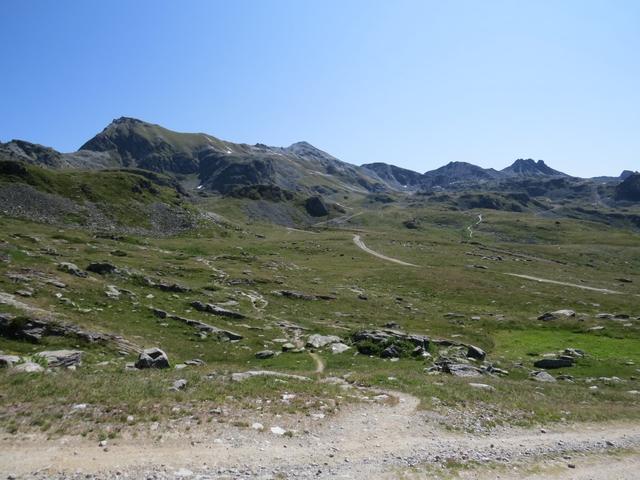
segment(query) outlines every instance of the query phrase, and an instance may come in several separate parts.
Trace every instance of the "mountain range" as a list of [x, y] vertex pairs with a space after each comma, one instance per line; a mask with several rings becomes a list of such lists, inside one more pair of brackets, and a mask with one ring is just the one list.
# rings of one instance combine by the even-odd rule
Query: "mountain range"
[[[84, 169], [88, 170], [134, 168], [173, 175], [201, 190], [228, 193], [254, 185], [267, 185], [295, 192], [329, 194], [343, 192], [417, 191], [433, 189], [463, 189], [478, 186], [494, 185], [519, 179], [575, 178], [547, 166], [542, 160], [520, 159], [502, 170], [488, 169], [465, 162], [453, 162], [423, 174], [386, 163], [374, 163], [357, 166], [340, 160], [306, 142], [299, 142], [286, 147], [273, 147], [262, 144], [249, 145], [225, 141], [204, 133], [180, 133], [133, 118], [122, 117], [113, 121], [102, 131], [82, 145], [77, 152], [61, 153], [51, 148], [16, 139], [0, 145], [0, 158], [17, 160], [53, 169]], [[621, 177], [600, 177], [594, 181], [619, 181], [630, 175], [631, 171], [624, 171]]]

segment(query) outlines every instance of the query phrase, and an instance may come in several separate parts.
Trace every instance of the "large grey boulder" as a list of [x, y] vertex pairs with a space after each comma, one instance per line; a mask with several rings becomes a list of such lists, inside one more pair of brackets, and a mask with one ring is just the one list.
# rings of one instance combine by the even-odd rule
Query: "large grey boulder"
[[166, 353], [162, 350], [158, 348], [150, 348], [142, 351], [139, 355], [138, 359], [135, 363], [135, 368], [141, 369], [152, 368], [159, 368], [157, 369], [168, 368], [170, 366], [168, 357]]
[[40, 357], [46, 360], [48, 367], [63, 367], [76, 366], [81, 364], [82, 356], [84, 352], [76, 350], [58, 350], [54, 351], [44, 351], [36, 353], [36, 356]]
[[308, 337], [307, 341], [306, 346], [310, 348], [321, 348], [328, 345], [341, 342], [341, 338], [337, 336], [331, 335], [327, 335], [313, 334]]

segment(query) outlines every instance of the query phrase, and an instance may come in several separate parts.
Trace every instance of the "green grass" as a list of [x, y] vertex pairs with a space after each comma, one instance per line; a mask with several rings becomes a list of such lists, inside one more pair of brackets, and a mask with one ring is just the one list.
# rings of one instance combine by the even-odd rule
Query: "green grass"
[[[471, 415], [490, 410], [492, 422], [529, 424], [540, 421], [639, 418], [638, 398], [626, 392], [639, 389], [640, 330], [638, 321], [595, 320], [598, 312], [625, 313], [639, 317], [637, 297], [640, 280], [640, 244], [637, 232], [573, 220], [556, 221], [529, 215], [494, 211], [458, 212], [432, 205], [408, 207], [402, 203], [370, 207], [356, 198], [351, 205], [364, 211], [339, 230], [324, 227], [311, 234], [245, 220], [242, 200], [209, 198], [205, 206], [234, 221], [229, 225], [207, 226], [173, 237], [97, 236], [81, 229], [63, 228], [0, 217], [0, 254], [9, 255], [10, 263], [0, 262], [0, 291], [12, 293], [26, 285], [11, 281], [7, 274], [27, 270], [59, 279], [68, 285], [64, 290], [36, 280], [29, 283], [36, 295], [19, 300], [50, 311], [88, 329], [116, 333], [139, 345], [163, 347], [173, 364], [196, 358], [206, 361], [207, 367], [157, 372], [124, 372], [124, 364], [135, 357], [121, 357], [115, 347], [82, 344], [73, 339], [47, 337], [40, 346], [0, 338], [0, 351], [25, 355], [49, 348], [80, 348], [87, 352], [85, 364], [75, 372], [17, 376], [0, 371], [0, 391], [12, 393], [0, 397], [0, 426], [8, 431], [36, 429], [78, 431], [77, 418], [66, 414], [73, 403], [92, 403], [91, 416], [79, 423], [97, 433], [101, 422], [118, 422], [125, 411], [144, 423], [171, 418], [174, 404], [187, 405], [181, 412], [206, 412], [211, 405], [227, 405], [240, 409], [255, 409], [255, 399], [276, 399], [283, 391], [299, 393], [304, 401], [344, 397], [343, 391], [317, 382], [314, 363], [308, 354], [283, 354], [268, 360], [256, 360], [253, 354], [262, 349], [280, 350], [274, 339], [294, 336], [276, 324], [283, 320], [315, 332], [338, 335], [347, 340], [352, 331], [397, 322], [407, 331], [472, 343], [488, 351], [488, 360], [511, 372], [507, 378], [484, 378], [477, 380], [495, 386], [493, 393], [471, 389], [466, 380], [425, 373], [430, 362], [408, 358], [393, 362], [354, 354], [355, 348], [342, 355], [321, 354], [327, 365], [325, 375], [343, 375], [367, 385], [407, 391], [421, 398], [424, 409], [453, 409]], [[533, 363], [541, 355], [569, 347], [584, 349], [588, 356], [561, 372], [575, 376], [575, 383], [540, 384], [527, 379]], [[240, 333], [246, 338], [234, 343], [198, 337], [194, 328], [172, 319], [160, 320], [150, 312], [150, 306]], [[68, 260], [84, 268], [90, 262], [107, 260], [132, 274], [94, 275], [85, 280], [58, 271], [55, 263]], [[228, 374], [249, 369], [269, 369], [309, 376], [310, 383], [257, 378], [243, 383], [228, 382]], [[623, 291], [625, 295], [612, 295], [514, 278], [504, 273], [518, 273]], [[231, 320], [194, 311], [189, 304], [195, 300], [223, 304], [248, 316], [246, 320]], [[388, 263], [357, 249], [352, 240], [352, 229], [358, 229], [369, 248], [420, 266], [416, 269]], [[281, 289], [336, 295], [335, 301], [308, 301], [291, 299], [272, 294]], [[188, 293], [165, 292], [139, 282], [140, 275], [191, 287]], [[541, 313], [562, 308], [575, 309], [581, 318], [558, 322], [536, 321]], [[622, 377], [624, 383], [609, 386], [597, 381], [598, 392], [589, 389], [588, 377]], [[134, 292], [115, 301], [105, 296], [106, 284]], [[476, 229], [472, 242], [463, 233], [479, 212], [485, 219]], [[173, 379], [185, 377], [190, 385], [184, 392], [168, 392]], [[288, 405], [272, 401], [274, 412], [306, 409], [304, 402]], [[401, 221], [414, 216], [420, 219], [420, 230], [405, 229]], [[265, 301], [254, 307], [249, 296], [258, 294]], [[615, 281], [622, 276], [635, 280], [628, 285]], [[55, 294], [71, 299], [76, 306], [63, 303]], [[602, 332], [587, 331], [594, 325], [606, 326]], [[488, 270], [467, 267], [471, 264], [484, 264]], [[0, 304], [0, 312], [18, 312]], [[462, 318], [447, 318], [449, 312], [460, 313]], [[502, 261], [481, 258], [500, 254]], [[360, 300], [357, 293], [364, 292], [368, 300]], [[481, 246], [507, 253], [488, 252]]]

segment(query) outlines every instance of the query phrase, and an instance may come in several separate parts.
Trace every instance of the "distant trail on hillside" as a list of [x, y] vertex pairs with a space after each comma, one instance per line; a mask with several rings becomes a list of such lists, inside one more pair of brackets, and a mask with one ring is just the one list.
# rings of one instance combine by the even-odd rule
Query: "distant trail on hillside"
[[312, 227], [315, 227], [323, 225], [328, 225], [330, 224], [335, 225], [339, 225], [344, 223], [356, 217], [365, 213], [361, 211], [353, 214], [347, 214], [342, 216], [327, 220], [321, 221], [312, 225]]
[[473, 236], [473, 227], [478, 226], [483, 220], [482, 214], [479, 214], [477, 218], [478, 218], [477, 222], [473, 224], [468, 226], [467, 229], [469, 233], [469, 238], [472, 238]]
[[513, 276], [529, 280], [543, 283], [547, 283], [566, 286], [587, 290], [594, 291], [602, 293], [615, 294], [623, 294], [623, 292], [608, 289], [592, 287], [581, 285], [558, 281], [545, 279], [531, 276], [527, 275], [511, 273], [504, 273], [507, 275]]
[[394, 258], [388, 257], [382, 254], [372, 250], [366, 246], [362, 240], [361, 241], [360, 235], [354, 235], [353, 240], [354, 244], [364, 251], [372, 255], [384, 260], [402, 265], [407, 266], [417, 267], [417, 265], [402, 261]]

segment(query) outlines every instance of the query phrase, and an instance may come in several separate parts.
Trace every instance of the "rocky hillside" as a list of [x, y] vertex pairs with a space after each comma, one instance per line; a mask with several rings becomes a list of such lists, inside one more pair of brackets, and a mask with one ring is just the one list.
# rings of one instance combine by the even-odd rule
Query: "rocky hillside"
[[615, 192], [615, 198], [618, 200], [637, 202], [640, 202], [640, 173], [634, 173], [630, 175], [616, 187]]
[[251, 185], [271, 185], [292, 191], [330, 193], [355, 190], [364, 193], [382, 188], [379, 180], [360, 168], [343, 162], [305, 142], [296, 143], [286, 148], [269, 146], [262, 144], [251, 145], [228, 142], [203, 133], [179, 133], [135, 119], [123, 117], [114, 121], [101, 132], [82, 146], [79, 152], [90, 152], [104, 154], [121, 167], [133, 167], [176, 175], [196, 175], [201, 188], [226, 193]]
[[422, 184], [423, 176], [417, 172], [381, 162], [376, 163], [364, 164], [362, 167], [372, 172], [376, 175], [388, 185], [396, 188], [400, 190], [405, 189], [413, 189], [417, 188]]
[[568, 175], [547, 166], [543, 160], [534, 161], [533, 159], [517, 159], [512, 165], [500, 171], [502, 173], [511, 177], [568, 177]]
[[177, 182], [166, 176], [142, 170], [116, 170], [82, 171], [54, 170], [13, 160], [0, 160], [0, 215], [53, 224], [80, 225], [94, 230], [115, 229], [132, 232], [170, 234], [195, 227], [196, 217], [186, 199], [185, 194]]
[[51, 148], [19, 140], [0, 144], [0, 160], [25, 163], [55, 170], [76, 169], [82, 170], [131, 169], [162, 174], [171, 178], [174, 185], [201, 192], [213, 192], [254, 200], [301, 202], [318, 194], [334, 204], [353, 194], [367, 195], [373, 193], [449, 191], [522, 192], [533, 197], [544, 197], [554, 200], [613, 206], [613, 202], [633, 199], [633, 180], [620, 186], [615, 194], [613, 190], [616, 183], [632, 177], [632, 172], [626, 171], [619, 177], [599, 177], [595, 179], [581, 179], [569, 176], [548, 166], [543, 160], [519, 159], [503, 170], [488, 169], [466, 162], [453, 162], [423, 174], [386, 163], [374, 163], [357, 166], [344, 162], [306, 142], [298, 142], [286, 147], [273, 147], [262, 144], [248, 145], [225, 141], [204, 133], [182, 133], [136, 119], [124, 117], [112, 121], [106, 128], [84, 144], [78, 152], [62, 153]]

